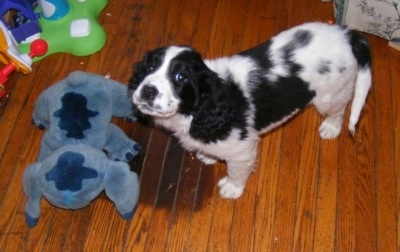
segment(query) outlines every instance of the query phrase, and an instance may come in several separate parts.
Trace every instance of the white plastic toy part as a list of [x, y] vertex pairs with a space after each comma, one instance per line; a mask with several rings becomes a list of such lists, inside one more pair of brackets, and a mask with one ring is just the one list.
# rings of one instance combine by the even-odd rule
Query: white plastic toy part
[[90, 20], [86, 19], [78, 19], [71, 22], [70, 31], [70, 36], [73, 37], [84, 37], [89, 35], [90, 33], [91, 26], [90, 25]]

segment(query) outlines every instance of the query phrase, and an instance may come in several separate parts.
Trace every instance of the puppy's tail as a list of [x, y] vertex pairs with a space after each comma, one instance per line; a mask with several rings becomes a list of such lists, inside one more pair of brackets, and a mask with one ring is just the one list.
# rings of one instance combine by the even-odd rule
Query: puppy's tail
[[371, 74], [371, 61], [370, 52], [367, 41], [361, 36], [357, 32], [349, 30], [349, 41], [352, 47], [353, 53], [358, 63], [359, 68], [356, 80], [354, 93], [354, 97], [352, 102], [350, 118], [348, 128], [353, 136], [355, 131], [355, 126], [359, 119], [360, 114], [365, 103], [371, 84], [372, 79]]

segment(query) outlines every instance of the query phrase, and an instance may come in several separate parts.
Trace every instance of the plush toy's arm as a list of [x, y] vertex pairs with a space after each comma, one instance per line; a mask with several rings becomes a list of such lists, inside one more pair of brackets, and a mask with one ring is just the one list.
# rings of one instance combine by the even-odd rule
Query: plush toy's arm
[[128, 94], [128, 89], [127, 85], [122, 84], [112, 80], [108, 80], [109, 83], [112, 87], [113, 109], [113, 116], [118, 117], [122, 117], [131, 120], [136, 120], [136, 117], [134, 113], [133, 106], [134, 106], [132, 102], [131, 98]]
[[130, 171], [128, 164], [122, 162], [114, 161], [110, 161], [110, 165], [105, 176], [104, 181], [106, 195], [115, 203], [116, 207], [120, 214], [124, 219], [130, 219], [135, 213], [140, 191], [139, 180], [136, 173]]
[[137, 155], [141, 148], [141, 146], [131, 139], [117, 126], [113, 124], [110, 124], [107, 141], [103, 149], [106, 150], [110, 159], [114, 160], [123, 161], [132, 161], [135, 156]]
[[26, 222], [29, 227], [34, 227], [37, 223], [39, 218], [40, 212], [40, 200], [42, 196], [42, 192], [40, 187], [40, 183], [39, 179], [37, 175], [40, 167], [40, 163], [35, 163], [29, 166], [28, 166], [24, 173], [23, 178], [23, 185], [24, 191], [28, 199], [25, 208], [25, 216]]
[[47, 93], [45, 90], [39, 97], [36, 102], [35, 105], [33, 112], [32, 119], [32, 123], [36, 125], [39, 129], [44, 130], [44, 129], [49, 127], [49, 109], [48, 104]]

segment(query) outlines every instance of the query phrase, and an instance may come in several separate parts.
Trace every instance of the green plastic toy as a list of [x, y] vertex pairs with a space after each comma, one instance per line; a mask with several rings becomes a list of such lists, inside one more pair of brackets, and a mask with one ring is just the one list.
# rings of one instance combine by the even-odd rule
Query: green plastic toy
[[[41, 0], [39, 4], [41, 8], [41, 16], [38, 21], [42, 29], [40, 34], [40, 38], [45, 40], [48, 44], [48, 52], [43, 56], [34, 58], [34, 61], [39, 60], [51, 54], [59, 52], [64, 52], [79, 56], [84, 56], [92, 54], [100, 50], [104, 45], [106, 41], [106, 32], [97, 20], [100, 13], [108, 3], [108, 0], [62, 0], [64, 13], [62, 16], [52, 17], [46, 17], [42, 2], [46, 2], [46, 0]], [[19, 49], [23, 52], [29, 52], [30, 43], [19, 43]]]

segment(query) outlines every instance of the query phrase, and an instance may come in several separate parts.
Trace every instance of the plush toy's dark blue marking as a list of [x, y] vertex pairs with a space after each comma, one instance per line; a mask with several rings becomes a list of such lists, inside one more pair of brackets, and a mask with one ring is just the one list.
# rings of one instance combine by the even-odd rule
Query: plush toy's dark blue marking
[[135, 206], [133, 210], [130, 212], [124, 214], [120, 214], [122, 218], [127, 219], [131, 219], [135, 213], [137, 209], [137, 206]]
[[61, 118], [60, 119], [58, 127], [61, 129], [67, 130], [67, 134], [66, 137], [71, 138], [80, 139], [84, 138], [83, 131], [92, 128], [89, 118], [97, 116], [100, 112], [92, 111], [87, 109], [87, 99], [83, 95], [73, 92], [69, 92], [64, 95], [61, 99], [62, 103], [62, 108], [54, 112], [53, 116]]
[[139, 144], [135, 144], [133, 147], [134, 150], [139, 152], [142, 148]]
[[[125, 158], [129, 161], [135, 160], [134, 159], [135, 156], [134, 153], [128, 152], [127, 154], [126, 152]], [[133, 150], [137, 152], [138, 152], [143, 148], [138, 144], [134, 144], [133, 146]], [[118, 161], [120, 160], [115, 160]]]
[[43, 130], [47, 128], [42, 124], [35, 125], [37, 124], [35, 122], [33, 118], [31, 121], [32, 124], [37, 126], [39, 130]]
[[31, 228], [36, 226], [38, 222], [38, 219], [40, 218], [34, 218], [30, 216], [26, 213], [25, 214], [25, 219], [28, 226], [29, 227]]
[[128, 161], [132, 161], [134, 158], [133, 154], [129, 152], [130, 153], [126, 153], [125, 157]]
[[83, 166], [84, 160], [84, 156], [79, 153], [69, 151], [62, 154], [59, 158], [56, 165], [49, 171], [45, 175], [46, 180], [50, 181], [54, 180], [56, 188], [61, 191], [63, 190], [67, 190], [75, 192], [81, 190], [82, 186], [82, 181], [85, 179], [90, 179], [98, 177], [98, 172], [92, 168]]

